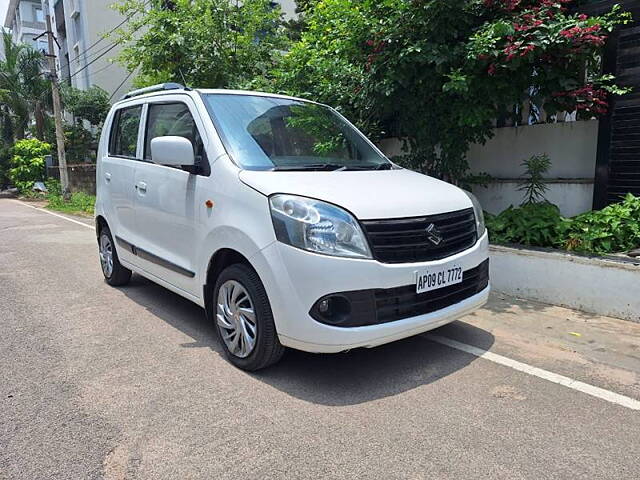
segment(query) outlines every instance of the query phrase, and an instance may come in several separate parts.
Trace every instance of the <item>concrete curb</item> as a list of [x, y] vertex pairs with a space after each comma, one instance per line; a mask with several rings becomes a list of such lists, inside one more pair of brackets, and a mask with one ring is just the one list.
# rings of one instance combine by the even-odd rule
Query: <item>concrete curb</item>
[[586, 312], [640, 322], [640, 260], [614, 257], [592, 257], [572, 254], [567, 252], [555, 250], [499, 246], [492, 245], [490, 249], [491, 261], [490, 271], [492, 287], [496, 290], [511, 295], [581, 310]]

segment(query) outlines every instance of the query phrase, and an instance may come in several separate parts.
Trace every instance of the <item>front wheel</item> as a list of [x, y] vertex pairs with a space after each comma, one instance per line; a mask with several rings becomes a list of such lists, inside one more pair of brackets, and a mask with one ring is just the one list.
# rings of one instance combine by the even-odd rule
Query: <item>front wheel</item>
[[101, 229], [99, 239], [99, 254], [102, 272], [108, 284], [112, 286], [119, 286], [127, 284], [131, 278], [132, 272], [120, 264], [114, 244], [112, 236], [109, 229], [106, 226]]
[[213, 296], [216, 327], [226, 355], [230, 362], [241, 369], [251, 371], [259, 370], [275, 363], [281, 358], [285, 348], [280, 344], [274, 324], [272, 312], [264, 286], [255, 271], [242, 263], [225, 268], [217, 279]]

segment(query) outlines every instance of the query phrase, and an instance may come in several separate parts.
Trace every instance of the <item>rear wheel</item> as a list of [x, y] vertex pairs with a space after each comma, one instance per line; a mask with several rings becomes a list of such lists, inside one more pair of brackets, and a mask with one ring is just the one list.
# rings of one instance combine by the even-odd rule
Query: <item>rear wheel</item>
[[252, 371], [264, 368], [277, 362], [283, 356], [284, 348], [279, 342], [270, 305], [263, 285], [255, 271], [245, 265], [235, 264], [223, 270], [216, 283], [212, 300], [214, 302], [215, 322], [227, 358], [236, 366], [242, 369]]
[[99, 253], [102, 272], [108, 284], [114, 286], [120, 286], [128, 283], [132, 274], [131, 270], [124, 267], [120, 264], [111, 234], [109, 229], [106, 226], [101, 229], [99, 239]]

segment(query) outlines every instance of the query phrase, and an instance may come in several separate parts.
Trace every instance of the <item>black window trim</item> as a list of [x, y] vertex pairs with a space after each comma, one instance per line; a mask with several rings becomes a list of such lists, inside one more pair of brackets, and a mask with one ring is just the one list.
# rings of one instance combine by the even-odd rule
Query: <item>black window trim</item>
[[[117, 158], [135, 161], [139, 161], [142, 160], [137, 157], [137, 147], [139, 142], [140, 130], [140, 124], [142, 120], [144, 112], [144, 103], [137, 103], [130, 105], [126, 105], [119, 108], [114, 112], [114, 116], [110, 127], [108, 149], [108, 156], [112, 158]], [[122, 111], [134, 109], [135, 108], [140, 108], [140, 117], [138, 125], [138, 130], [136, 146], [136, 156], [119, 155], [112, 153], [115, 141], [115, 137], [114, 133], [118, 130], [121, 115]]]
[[146, 111], [144, 128], [142, 134], [142, 158], [136, 160], [148, 163], [155, 163], [150, 159], [146, 159], [147, 138], [149, 126], [151, 108], [155, 105], [173, 105], [180, 104], [186, 107], [193, 120], [196, 129], [203, 145], [204, 157], [203, 162], [206, 162], [206, 166], [202, 165], [196, 170], [188, 173], [205, 177], [210, 177], [211, 168], [209, 159], [204, 142], [205, 137], [202, 134], [196, 120], [194, 113], [187, 102], [179, 99], [166, 99], [146, 102], [147, 107]]

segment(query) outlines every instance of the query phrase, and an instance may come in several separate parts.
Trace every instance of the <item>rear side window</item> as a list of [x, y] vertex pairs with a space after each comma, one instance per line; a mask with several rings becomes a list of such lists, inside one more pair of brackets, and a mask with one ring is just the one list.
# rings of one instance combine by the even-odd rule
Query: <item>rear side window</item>
[[136, 158], [139, 125], [142, 109], [142, 105], [138, 105], [132, 107], [124, 108], [117, 111], [112, 126], [109, 151], [109, 155], [132, 158]]

